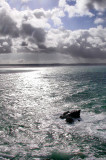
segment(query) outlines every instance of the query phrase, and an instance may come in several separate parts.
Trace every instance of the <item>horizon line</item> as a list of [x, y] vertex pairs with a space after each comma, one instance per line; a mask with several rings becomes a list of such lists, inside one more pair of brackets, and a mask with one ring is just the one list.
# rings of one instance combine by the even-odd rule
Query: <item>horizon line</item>
[[48, 64], [50, 63], [45, 63], [39, 64], [41, 63], [31, 64], [20, 64], [16, 63], [18, 64], [0, 64], [0, 66], [27, 66], [25, 67], [29, 66], [30, 67], [31, 66], [32, 67], [36, 66], [34, 67], [40, 66], [38, 67], [49, 66], [91, 66], [94, 65], [92, 66], [99, 65], [97, 66], [102, 65], [106, 65], [106, 63], [67, 63], [69, 64], [65, 63], [54, 63]]

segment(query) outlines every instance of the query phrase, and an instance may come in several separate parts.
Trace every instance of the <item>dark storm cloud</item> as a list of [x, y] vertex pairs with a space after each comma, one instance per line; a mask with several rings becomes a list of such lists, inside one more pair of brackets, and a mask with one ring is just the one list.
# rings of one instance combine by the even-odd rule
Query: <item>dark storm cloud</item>
[[[98, 36], [98, 33], [100, 30], [97, 31], [95, 30], [97, 30], [98, 29], [93, 29], [91, 32], [90, 30], [88, 31], [84, 31], [78, 32], [78, 31], [75, 33], [74, 34], [71, 38], [72, 41], [73, 39], [73, 43], [67, 42], [65, 50], [63, 47], [63, 49], [66, 53], [70, 54], [74, 57], [91, 58], [106, 58], [105, 50], [102, 50], [104, 47], [104, 49], [106, 48], [105, 39], [104, 41], [105, 36], [104, 38], [99, 36], [99, 40], [98, 42], [98, 38], [95, 36]], [[92, 32], [93, 31], [96, 31], [96, 33], [95, 34], [94, 36]], [[105, 45], [103, 46], [101, 46], [102, 43], [103, 44]], [[79, 35], [77, 38], [77, 34]], [[76, 38], [73, 37], [75, 36]], [[101, 43], [99, 44], [97, 43]], [[103, 34], [103, 31], [102, 32]]]
[[86, 0], [88, 1], [87, 5], [89, 9], [103, 10], [105, 10], [106, 8], [106, 0]]
[[78, 46], [74, 44], [70, 45], [71, 44], [64, 45], [68, 48], [59, 47], [59, 46], [56, 48], [51, 47], [47, 48], [43, 49], [45, 48], [43, 48], [42, 52], [47, 53], [53, 53], [58, 52], [63, 54], [67, 54], [73, 57], [78, 58], [86, 58], [84, 59], [90, 58], [94, 59], [98, 58], [102, 59], [106, 59], [106, 51], [101, 51], [101, 50], [98, 46], [97, 48], [93, 47], [87, 43], [83, 45], [87, 45], [90, 47], [88, 48], [87, 48], [82, 45], [83, 46]]
[[0, 53], [4, 54], [5, 52], [5, 54], [10, 53], [11, 53], [11, 47], [9, 46], [3, 46], [1, 47], [0, 45]]
[[23, 41], [21, 44], [21, 46], [28, 46], [28, 44], [27, 43]]
[[[54, 39], [57, 43], [58, 42], [54, 47], [50, 46], [52, 47], [43, 48], [43, 52], [45, 50], [46, 53], [50, 53], [57, 52], [65, 54], [68, 54], [72, 56], [72, 57], [79, 58], [86, 58], [84, 59], [90, 58], [94, 59], [98, 58], [102, 59], [106, 59], [106, 38], [105, 40], [106, 34], [106, 29], [101, 28], [103, 27], [99, 27], [97, 28], [93, 28], [89, 30], [85, 30], [73, 31], [75, 32], [65, 30], [63, 31], [59, 30], [53, 33], [53, 30], [52, 32], [52, 36], [56, 37], [52, 40], [54, 44]], [[48, 44], [49, 46], [49, 42], [48, 40]]]
[[36, 28], [32, 26], [30, 25], [32, 24], [24, 23], [22, 25], [22, 30], [21, 31], [22, 35], [24, 35], [26, 37], [30, 37], [30, 42], [32, 38], [32, 42], [34, 42], [38, 45], [40, 45], [40, 43], [43, 43], [45, 41], [46, 33], [44, 29], [42, 28]]
[[22, 26], [22, 31], [21, 29], [22, 34], [24, 34], [26, 36], [32, 36], [32, 35], [34, 31], [34, 26], [33, 28], [30, 24], [26, 23], [23, 23]]
[[[28, 52], [33, 51], [34, 53], [35, 48], [45, 41], [46, 34], [45, 29], [37, 25], [36, 18], [34, 19], [35, 15], [34, 17], [33, 11], [28, 11], [20, 13], [19, 11], [13, 10], [15, 11], [9, 10], [11, 9], [7, 7], [7, 10], [3, 8], [0, 8], [0, 36], [5, 37], [3, 38], [9, 37], [11, 40], [11, 45], [9, 46], [0, 46], [0, 54], [8, 52], [6, 53], [8, 53], [12, 52], [11, 48], [12, 48], [14, 52], [15, 49], [15, 53], [19, 51], [25, 52], [28, 51]], [[31, 24], [30, 17], [32, 17], [31, 20], [35, 21], [36, 25], [37, 26], [34, 26]], [[27, 45], [24, 43], [21, 42], [26, 41], [27, 43]], [[29, 45], [28, 47], [29, 42], [31, 44], [32, 42], [32, 45]], [[27, 16], [27, 19], [25, 19], [25, 16]], [[38, 21], [39, 23], [42, 21]], [[26, 50], [25, 48], [26, 45]], [[29, 12], [29, 16], [28, 14]], [[18, 47], [20, 46], [20, 48]], [[19, 44], [20, 42], [20, 45]]]
[[13, 37], [18, 37], [19, 35], [19, 31], [14, 20], [7, 14], [6, 10], [1, 10], [0, 13], [0, 34], [4, 36], [9, 35]]
[[[51, 54], [52, 53], [56, 53], [67, 54], [73, 57], [78, 58], [82, 58], [89, 59], [87, 58], [95, 59], [99, 58], [102, 59], [106, 59], [106, 39], [105, 41], [106, 33], [106, 29], [101, 27], [89, 29], [90, 30], [83, 30], [73, 31], [57, 29], [51, 29], [51, 31], [46, 32], [46, 35], [44, 29], [39, 28], [35, 28], [33, 27], [29, 24], [23, 24], [23, 32], [24, 36], [29, 37], [28, 42], [32, 45], [31, 47], [27, 46], [28, 47], [24, 48], [24, 52], [28, 52], [37, 53], [35, 52]], [[34, 47], [34, 44], [37, 44], [38, 48]], [[23, 45], [24, 46], [27, 44]]]
[[[71, 54], [71, 56], [78, 58], [86, 58], [84, 59], [90, 58], [94, 59], [97, 58], [104, 59], [105, 58], [106, 60], [106, 55], [105, 51], [101, 51], [99, 47], [95, 48], [90, 46], [88, 49], [86, 47], [82, 46], [70, 45], [72, 46], [68, 46], [68, 48], [64, 50], [66, 53]], [[85, 44], [88, 45], [90, 44]]]
[[39, 43], [40, 42], [44, 42], [45, 41], [46, 31], [45, 33], [44, 29], [38, 28], [36, 28], [33, 33], [33, 38]]

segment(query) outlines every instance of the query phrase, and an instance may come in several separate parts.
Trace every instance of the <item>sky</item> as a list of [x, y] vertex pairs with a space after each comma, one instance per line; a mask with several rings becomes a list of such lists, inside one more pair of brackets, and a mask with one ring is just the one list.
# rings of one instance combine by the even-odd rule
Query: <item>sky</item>
[[106, 0], [0, 0], [0, 64], [25, 64], [48, 63], [106, 63]]

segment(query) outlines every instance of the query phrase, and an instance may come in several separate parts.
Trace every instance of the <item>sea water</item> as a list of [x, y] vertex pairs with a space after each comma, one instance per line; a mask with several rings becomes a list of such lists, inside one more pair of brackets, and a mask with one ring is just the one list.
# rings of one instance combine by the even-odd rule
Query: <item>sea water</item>
[[[106, 159], [106, 66], [63, 66], [59, 67], [19, 68], [0, 68], [0, 160], [46, 160], [47, 158], [51, 160], [78, 160], [82, 159], [93, 160], [97, 159], [98, 160]], [[81, 121], [76, 121], [72, 124], [68, 124], [66, 121], [59, 118], [62, 113], [69, 110], [74, 110], [79, 108], [81, 111]]]

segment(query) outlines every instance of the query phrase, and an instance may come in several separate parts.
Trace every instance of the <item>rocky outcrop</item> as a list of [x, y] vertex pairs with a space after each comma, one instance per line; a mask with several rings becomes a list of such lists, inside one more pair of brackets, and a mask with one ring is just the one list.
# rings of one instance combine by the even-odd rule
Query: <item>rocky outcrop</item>
[[81, 110], [72, 110], [74, 111], [69, 112], [71, 111], [64, 112], [60, 117], [62, 119], [66, 119], [66, 122], [71, 123], [72, 123], [76, 120], [74, 119], [78, 119], [79, 121], [80, 115]]

